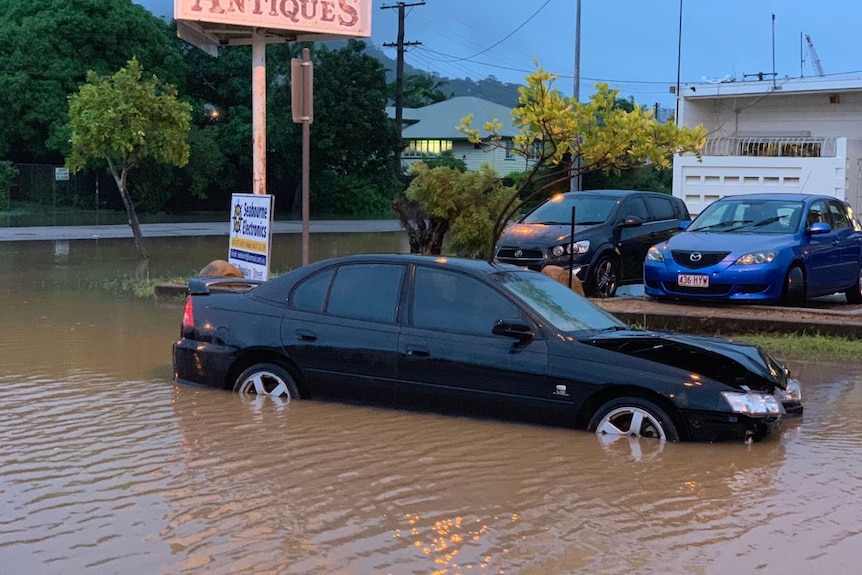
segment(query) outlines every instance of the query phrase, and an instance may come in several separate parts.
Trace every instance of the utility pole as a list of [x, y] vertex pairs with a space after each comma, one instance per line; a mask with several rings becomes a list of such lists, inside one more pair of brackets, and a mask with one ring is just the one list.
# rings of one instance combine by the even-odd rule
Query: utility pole
[[[581, 0], [576, 0], [575, 27], [574, 69], [573, 100], [578, 103], [580, 99], [580, 78], [581, 72], [580, 68], [581, 20]], [[581, 155], [576, 153], [572, 159], [571, 169], [577, 174], [573, 177], [569, 178], [569, 191], [582, 191], [582, 177], [580, 173], [581, 161]]]
[[[404, 56], [405, 48], [411, 46], [420, 45], [422, 42], [404, 42], [404, 33], [405, 8], [424, 5], [425, 1], [408, 4], [404, 2], [398, 2], [397, 4], [388, 6], [382, 6], [381, 9], [387, 9], [398, 8], [398, 34], [396, 43], [384, 43], [383, 47], [397, 47], [396, 70], [396, 92], [395, 103], [396, 125], [400, 135], [403, 123], [404, 91]], [[399, 147], [396, 159], [396, 164], [400, 170], [401, 154], [401, 147]]]

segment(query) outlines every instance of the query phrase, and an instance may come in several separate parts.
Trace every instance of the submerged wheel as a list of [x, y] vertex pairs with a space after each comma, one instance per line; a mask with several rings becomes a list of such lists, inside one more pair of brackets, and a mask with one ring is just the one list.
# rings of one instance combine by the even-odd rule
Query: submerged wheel
[[804, 304], [806, 297], [806, 284], [803, 270], [799, 265], [794, 265], [789, 271], [785, 279], [782, 297], [782, 302], [787, 305], [792, 306], [798, 306]]
[[602, 406], [593, 416], [588, 426], [588, 430], [600, 435], [610, 434], [615, 435], [622, 435], [658, 439], [664, 441], [679, 441], [679, 435], [675, 425], [669, 415], [657, 405], [647, 400], [633, 397], [615, 399]]
[[280, 398], [287, 401], [299, 398], [298, 388], [292, 376], [283, 367], [270, 363], [264, 363], [251, 366], [242, 372], [235, 381], [234, 392], [240, 394], [247, 394], [266, 395]]
[[590, 280], [588, 284], [590, 288], [591, 295], [600, 298], [609, 298], [616, 294], [619, 270], [619, 266], [616, 259], [612, 256], [607, 254], [602, 254], [597, 260], [590, 273]]
[[848, 302], [852, 304], [858, 304], [862, 303], [862, 267], [860, 269], [854, 285], [849, 288], [845, 291], [845, 296]]

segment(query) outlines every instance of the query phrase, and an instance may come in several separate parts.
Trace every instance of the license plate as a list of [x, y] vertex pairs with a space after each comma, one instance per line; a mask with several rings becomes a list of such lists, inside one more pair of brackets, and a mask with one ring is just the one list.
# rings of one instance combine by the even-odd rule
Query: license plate
[[679, 274], [678, 277], [678, 285], [686, 287], [703, 288], [709, 287], [709, 275], [701, 275]]

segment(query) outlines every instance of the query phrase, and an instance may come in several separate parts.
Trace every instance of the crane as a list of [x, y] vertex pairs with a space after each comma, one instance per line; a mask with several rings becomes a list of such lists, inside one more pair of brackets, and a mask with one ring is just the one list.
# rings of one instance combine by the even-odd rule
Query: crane
[[817, 76], [822, 77], [825, 75], [824, 71], [819, 58], [816, 51], [815, 47], [810, 35], [806, 34], [805, 37], [810, 55], [812, 60], [812, 64]]

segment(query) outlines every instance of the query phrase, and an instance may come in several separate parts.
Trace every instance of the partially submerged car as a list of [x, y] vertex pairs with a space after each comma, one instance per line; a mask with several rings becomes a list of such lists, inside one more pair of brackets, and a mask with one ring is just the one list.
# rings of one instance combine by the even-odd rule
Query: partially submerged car
[[[324, 398], [507, 417], [514, 415], [538, 422], [568, 425], [602, 434], [630, 435], [672, 441], [758, 440], [778, 430], [783, 415], [801, 409], [801, 388], [782, 365], [756, 345], [724, 339], [633, 329], [575, 292], [542, 274], [514, 266], [473, 260], [412, 255], [357, 255], [331, 259], [304, 266], [263, 283], [232, 278], [198, 278], [190, 280], [179, 337], [172, 346], [175, 381], [227, 389], [242, 394], [267, 394], [289, 401], [301, 398]], [[228, 284], [234, 291], [217, 288]]]

